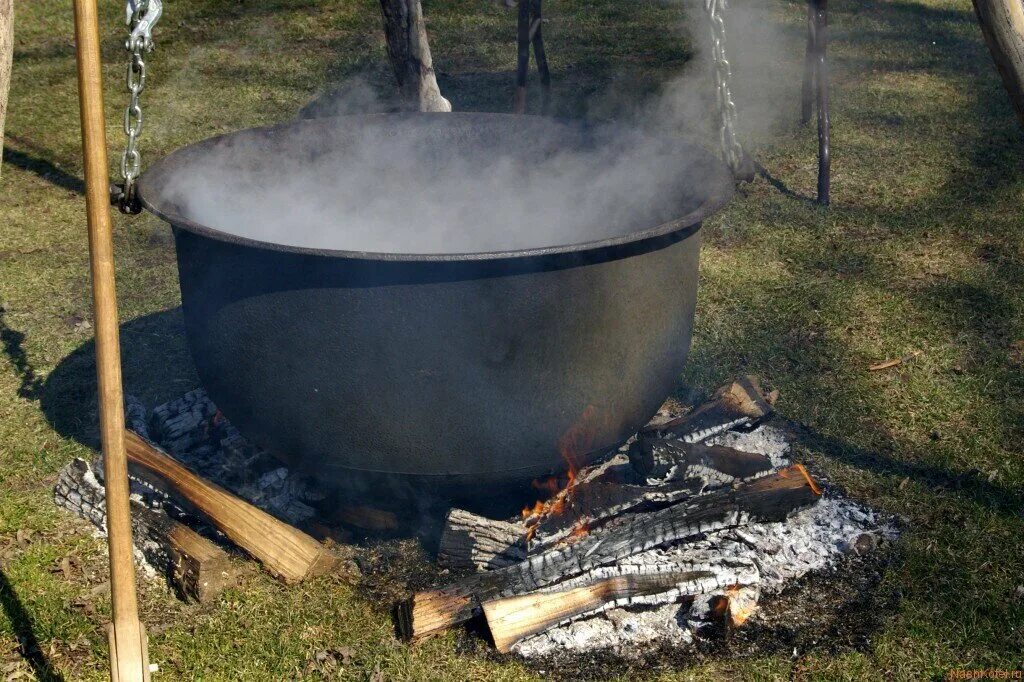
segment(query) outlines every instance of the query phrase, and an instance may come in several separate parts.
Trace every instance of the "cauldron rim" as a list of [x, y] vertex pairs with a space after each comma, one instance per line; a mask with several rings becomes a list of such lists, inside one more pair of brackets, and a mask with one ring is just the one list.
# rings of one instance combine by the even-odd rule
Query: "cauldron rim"
[[330, 125], [330, 121], [342, 119], [364, 119], [445, 117], [465, 120], [467, 125], [481, 118], [506, 119], [511, 122], [542, 119], [559, 125], [587, 125], [582, 122], [536, 116], [477, 112], [452, 112], [448, 113], [388, 113], [294, 120], [279, 124], [245, 129], [211, 137], [178, 149], [160, 159], [139, 177], [137, 188], [139, 200], [143, 208], [178, 228], [219, 241], [262, 249], [291, 253], [374, 261], [417, 262], [446, 262], [504, 260], [592, 251], [635, 244], [699, 226], [702, 221], [726, 204], [734, 194], [732, 179], [725, 166], [700, 146], [690, 145], [702, 158], [698, 162], [706, 164], [711, 175], [708, 195], [694, 210], [677, 218], [646, 229], [603, 239], [526, 249], [457, 253], [396, 253], [303, 247], [255, 239], [226, 232], [194, 221], [180, 214], [174, 205], [162, 200], [160, 189], [160, 174], [172, 170], [184, 151], [214, 145], [219, 141], [244, 132], [271, 132], [300, 125]]

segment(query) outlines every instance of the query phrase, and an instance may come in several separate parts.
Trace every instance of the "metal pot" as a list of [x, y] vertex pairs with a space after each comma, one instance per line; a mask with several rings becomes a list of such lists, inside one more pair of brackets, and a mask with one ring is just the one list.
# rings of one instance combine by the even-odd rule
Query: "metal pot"
[[[256, 241], [193, 222], [163, 191], [171, 175], [241, 139], [271, 146], [285, 139], [296, 154], [315, 153], [328, 125], [353, 130], [368, 126], [420, 131], [430, 144], [513, 150], [533, 139], [557, 140], [558, 145], [586, 144], [585, 128], [540, 118], [494, 114], [388, 115], [299, 121], [272, 128], [243, 131], [187, 147], [154, 164], [139, 181], [142, 206], [171, 223], [175, 237], [182, 299], [189, 345], [200, 377], [214, 402], [245, 436], [326, 483], [343, 483], [356, 473], [399, 475], [438, 485], [518, 482], [565, 469], [567, 455], [580, 465], [626, 439], [650, 418], [673, 389], [687, 357], [695, 305], [701, 220], [729, 200], [732, 181], [720, 163], [701, 149], [679, 143], [679, 162], [692, 165], [701, 188], [679, 188], [699, 195], [678, 219], [625, 235], [574, 244], [496, 253], [403, 254], [314, 249]], [[344, 146], [344, 135], [330, 143]]]

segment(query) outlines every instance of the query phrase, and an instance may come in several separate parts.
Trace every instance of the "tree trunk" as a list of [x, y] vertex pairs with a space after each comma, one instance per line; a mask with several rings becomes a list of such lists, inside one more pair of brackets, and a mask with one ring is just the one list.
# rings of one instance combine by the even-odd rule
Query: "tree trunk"
[[980, 23], [985, 41], [1020, 121], [1024, 126], [1024, 0], [973, 0], [974, 7]]
[[381, 6], [388, 52], [402, 95], [411, 108], [429, 112], [451, 112], [451, 103], [441, 95], [434, 71], [420, 0], [381, 0]]
[[0, 0], [0, 149], [2, 149], [5, 122], [12, 67], [13, 43], [13, 0]]

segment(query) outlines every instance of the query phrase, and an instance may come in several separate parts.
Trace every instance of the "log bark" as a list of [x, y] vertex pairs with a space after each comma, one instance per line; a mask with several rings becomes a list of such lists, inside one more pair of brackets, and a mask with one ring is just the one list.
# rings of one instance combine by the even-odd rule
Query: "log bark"
[[526, 528], [523, 524], [489, 519], [454, 507], [448, 514], [439, 547], [437, 560], [440, 565], [452, 568], [473, 568], [479, 570], [491, 570], [508, 566], [526, 559]]
[[402, 96], [411, 108], [426, 112], [449, 112], [452, 108], [450, 102], [441, 95], [432, 63], [432, 58], [420, 0], [380, 0], [388, 53]]
[[126, 431], [125, 443], [129, 461], [141, 470], [141, 476], [155, 478], [159, 484], [183, 502], [186, 507], [197, 512], [206, 518], [236, 544], [259, 561], [272, 574], [284, 583], [291, 584], [312, 576], [324, 574], [339, 565], [339, 558], [311, 536], [281, 521], [225, 490], [203, 479], [187, 469], [161, 450], [131, 431]]
[[[224, 589], [237, 583], [242, 570], [223, 549], [161, 511], [152, 509], [133, 499], [130, 504], [131, 510], [134, 544], [152, 567], [165, 574], [171, 584], [184, 599], [207, 603], [221, 593]], [[106, 529], [104, 492], [89, 464], [85, 460], [75, 459], [61, 472], [54, 493], [58, 505], [93, 523], [97, 528]]]
[[416, 640], [435, 634], [479, 614], [483, 602], [528, 593], [634, 554], [700, 534], [756, 521], [761, 522], [783, 520], [790, 512], [815, 502], [820, 493], [802, 466], [795, 465], [770, 476], [766, 476], [730, 489], [719, 490], [655, 512], [625, 515], [612, 524], [589, 534], [572, 544], [555, 547], [509, 567], [472, 576], [447, 587], [418, 593], [398, 608], [396, 615], [399, 632], [407, 639]]
[[972, 0], [980, 24], [985, 41], [1021, 124], [1024, 125], [1024, 2], [1020, 0]]
[[[13, 0], [0, 0], [0, 151], [3, 146], [5, 123], [9, 90], [12, 72], [13, 40]], [[0, 153], [0, 173], [2, 173], [2, 153]]]

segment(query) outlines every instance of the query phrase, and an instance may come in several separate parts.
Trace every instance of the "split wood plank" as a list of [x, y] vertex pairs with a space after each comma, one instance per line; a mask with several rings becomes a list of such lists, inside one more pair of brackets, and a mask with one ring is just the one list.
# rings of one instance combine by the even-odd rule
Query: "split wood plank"
[[154, 475], [190, 508], [200, 513], [237, 545], [255, 558], [273, 575], [286, 584], [291, 584], [312, 576], [321, 575], [335, 568], [340, 559], [329, 549], [307, 534], [279, 520], [218, 486], [207, 481], [186, 468], [153, 444], [131, 431], [126, 431], [125, 443], [129, 461], [144, 470], [143, 474]]

